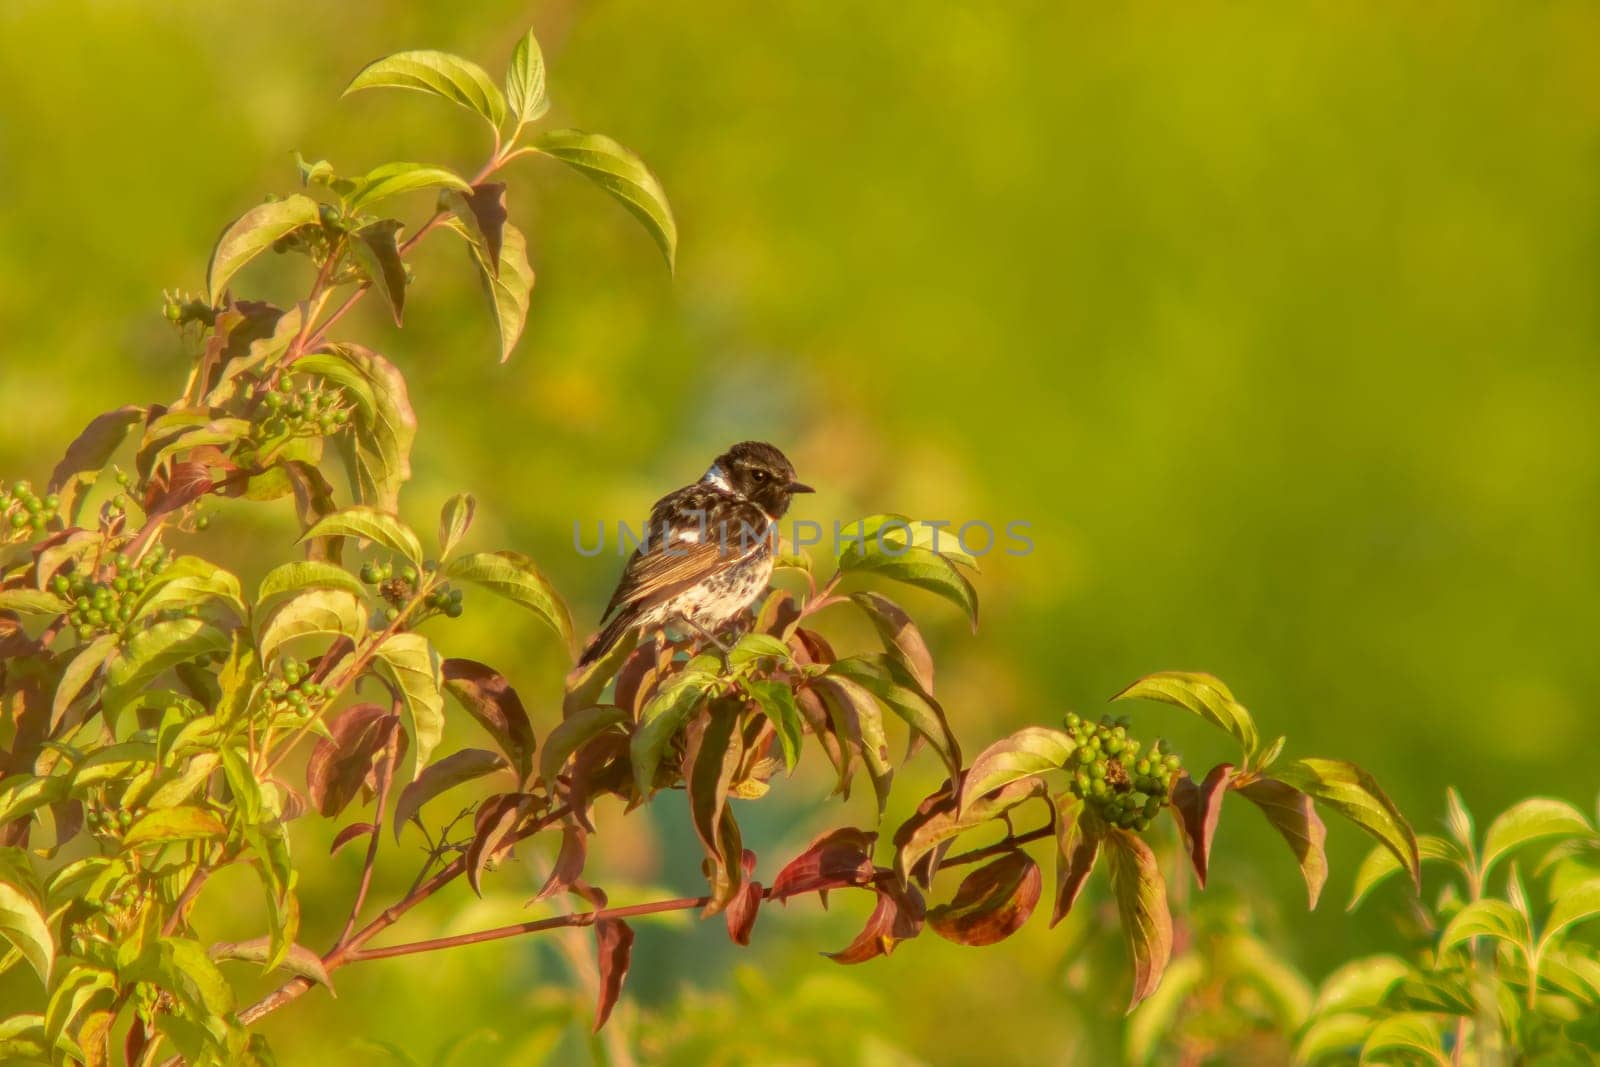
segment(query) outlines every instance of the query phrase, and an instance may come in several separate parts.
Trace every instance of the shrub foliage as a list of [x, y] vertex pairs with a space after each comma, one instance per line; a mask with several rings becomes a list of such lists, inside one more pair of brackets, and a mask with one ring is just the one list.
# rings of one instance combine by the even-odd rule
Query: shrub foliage
[[[537, 127], [548, 106], [540, 48], [530, 34], [517, 46], [502, 84], [469, 60], [433, 51], [400, 52], [367, 66], [346, 90], [411, 89], [472, 111], [493, 133], [488, 161], [469, 179], [437, 165], [395, 161], [346, 177], [325, 161], [299, 162], [299, 189], [251, 208], [225, 229], [210, 257], [203, 296], [170, 295], [165, 311], [192, 358], [187, 382], [171, 403], [124, 406], [91, 420], [41, 488], [20, 481], [0, 493], [0, 635], [5, 707], [0, 758], [0, 968], [30, 967], [42, 992], [0, 1024], [0, 1050], [8, 1060], [245, 1062], [270, 1056], [252, 1024], [355, 963], [570, 926], [592, 927], [601, 985], [595, 1027], [605, 1023], [629, 970], [633, 916], [682, 909], [718, 917], [742, 945], [768, 902], [839, 892], [871, 894], [876, 905], [856, 939], [829, 955], [841, 964], [864, 963], [925, 932], [974, 947], [1013, 935], [1046, 895], [1032, 842], [1053, 843], [1052, 924], [1070, 912], [1096, 865], [1107, 873], [1132, 965], [1131, 1006], [1157, 991], [1174, 948], [1166, 880], [1148, 838], [1165, 810], [1202, 886], [1223, 801], [1234, 793], [1281, 834], [1315, 904], [1327, 876], [1322, 813], [1342, 815], [1379, 842], [1363, 884], [1400, 870], [1416, 880], [1422, 858], [1477, 856], [1477, 886], [1499, 853], [1424, 837], [1421, 844], [1376, 782], [1349, 762], [1286, 757], [1221, 681], [1201, 673], [1161, 672], [1136, 681], [1115, 699], [1175, 704], [1232, 735], [1239, 757], [1194, 777], [1162, 742], [1135, 737], [1127, 718], [1027, 727], [966, 757], [936, 691], [934, 664], [915, 620], [887, 594], [899, 583], [934, 592], [977, 625], [973, 559], [922, 541], [900, 515], [872, 516], [837, 561], [787, 556], [806, 592], [772, 591], [725, 654], [655, 637], [569, 675], [557, 710], [534, 717], [500, 672], [418, 631], [423, 621], [460, 615], [464, 589], [500, 596], [532, 612], [569, 651], [578, 644], [564, 600], [528, 556], [472, 546], [473, 498], [453, 497], [426, 538], [398, 518], [416, 427], [404, 374], [386, 356], [336, 333], [349, 309], [372, 293], [402, 322], [414, 246], [435, 231], [461, 243], [483, 284], [504, 360], [522, 333], [535, 277], [501, 177], [514, 162], [549, 156], [591, 179], [637, 218], [672, 264], [678, 234], [661, 184], [633, 153], [605, 136]], [[941, 763], [946, 779], [900, 826], [837, 826], [769, 870], [743, 842], [737, 811], [770, 796], [808, 753], [830, 767], [840, 796], [865, 786], [883, 813], [898, 763], [917, 757]], [[684, 804], [705, 857], [703, 894], [617, 908], [583, 877], [595, 802], [609, 794], [630, 808], [664, 799]], [[473, 891], [518, 843], [536, 835], [559, 837], [559, 855], [537, 902], [568, 894], [575, 904], [513, 926], [428, 941], [375, 943], [434, 893]], [[214, 560], [169, 548], [170, 534], [204, 532], [212, 497], [294, 507], [300, 545], [250, 589]], [[341, 935], [326, 947], [301, 943], [297, 891], [305, 865], [328, 861], [293, 848], [295, 821], [334, 821], [334, 847], [365, 855]], [[1554, 919], [1531, 941], [1525, 895], [1494, 909], [1475, 896], [1451, 921], [1447, 948], [1508, 942], [1520, 953], [1505, 974], [1570, 975]], [[197, 941], [190, 914], [218, 870], [248, 866], [261, 884], [257, 938], [223, 945]], [[389, 842], [414, 823], [431, 845], [408, 893], [379, 905], [368, 894]], [[310, 288], [287, 308], [236, 294], [254, 262], [270, 253], [303, 259]], [[836, 649], [823, 630], [824, 611], [860, 611], [881, 639], [868, 649]], [[281, 975], [279, 988], [253, 1005], [239, 1002], [226, 969], [243, 964]], [[481, 728], [478, 746], [440, 753], [446, 715], [465, 713]], [[469, 783], [477, 791], [463, 815], [435, 799]], [[426, 203], [421, 222], [407, 223], [397, 209]], [[952, 891], [935, 877], [946, 868], [962, 875]]]

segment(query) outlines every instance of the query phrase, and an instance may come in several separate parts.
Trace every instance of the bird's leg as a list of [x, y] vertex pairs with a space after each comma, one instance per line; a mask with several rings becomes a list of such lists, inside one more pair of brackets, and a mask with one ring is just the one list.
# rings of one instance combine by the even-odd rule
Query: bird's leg
[[725, 669], [728, 667], [728, 656], [731, 652], [731, 648], [726, 645], [713, 634], [702, 627], [686, 615], [679, 617], [686, 627], [691, 629], [707, 642], [718, 649]]

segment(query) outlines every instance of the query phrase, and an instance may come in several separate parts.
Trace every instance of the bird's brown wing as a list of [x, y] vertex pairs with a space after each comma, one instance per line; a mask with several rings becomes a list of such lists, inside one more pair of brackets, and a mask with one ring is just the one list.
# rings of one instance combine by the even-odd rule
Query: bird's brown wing
[[708, 579], [718, 572], [764, 549], [765, 542], [742, 545], [736, 541], [724, 546], [715, 537], [705, 543], [674, 542], [666, 551], [654, 544], [648, 552], [637, 550], [630, 559], [603, 618], [608, 617], [615, 611], [654, 606]]

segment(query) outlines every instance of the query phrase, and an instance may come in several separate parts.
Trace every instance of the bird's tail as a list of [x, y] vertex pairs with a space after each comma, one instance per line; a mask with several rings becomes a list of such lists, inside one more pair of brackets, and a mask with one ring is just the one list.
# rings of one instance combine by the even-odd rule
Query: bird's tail
[[633, 628], [633, 623], [626, 613], [619, 613], [592, 639], [578, 661], [578, 667], [586, 667], [603, 656], [629, 631]]

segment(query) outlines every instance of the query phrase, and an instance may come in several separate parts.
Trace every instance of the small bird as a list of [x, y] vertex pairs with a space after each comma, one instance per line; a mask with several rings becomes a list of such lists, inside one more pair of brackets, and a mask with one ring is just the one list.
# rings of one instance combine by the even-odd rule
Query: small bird
[[792, 494], [814, 492], [811, 487], [795, 480], [795, 468], [779, 449], [762, 441], [738, 442], [716, 458], [699, 481], [674, 491], [654, 503], [642, 545], [632, 554], [601, 620], [611, 618], [581, 656], [580, 667], [601, 658], [627, 631], [675, 624], [709, 637], [748, 607], [767, 589], [773, 568], [773, 524], [787, 512]]

